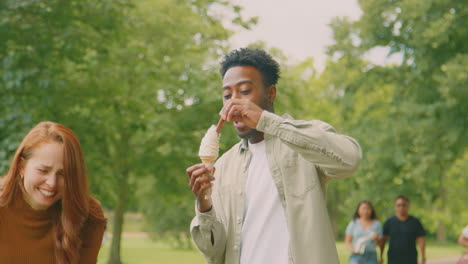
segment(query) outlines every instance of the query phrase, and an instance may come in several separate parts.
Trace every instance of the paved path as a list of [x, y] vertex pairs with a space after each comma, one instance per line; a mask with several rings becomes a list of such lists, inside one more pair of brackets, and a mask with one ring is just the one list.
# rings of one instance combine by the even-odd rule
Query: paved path
[[[149, 237], [149, 234], [146, 232], [123, 232], [122, 235], [122, 237], [142, 238]], [[110, 238], [111, 236], [112, 238], [112, 233], [110, 232], [106, 232], [106, 236]]]
[[461, 255], [460, 256], [444, 257], [438, 258], [428, 259], [427, 264], [456, 264]]

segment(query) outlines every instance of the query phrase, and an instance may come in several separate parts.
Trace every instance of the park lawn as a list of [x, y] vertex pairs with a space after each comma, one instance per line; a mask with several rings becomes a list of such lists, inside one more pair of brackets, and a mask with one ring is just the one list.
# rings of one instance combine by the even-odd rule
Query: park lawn
[[437, 258], [451, 256], [459, 256], [464, 251], [461, 246], [460, 246], [454, 242], [452, 243], [445, 243], [441, 244], [434, 241], [428, 241], [427, 243], [428, 245], [426, 250], [427, 254], [427, 258], [431, 259], [432, 258]]
[[[161, 242], [155, 242], [148, 238], [144, 237], [127, 237], [122, 239], [122, 262], [129, 264], [204, 264], [203, 258], [196, 249], [188, 250], [183, 250], [170, 248], [168, 245]], [[455, 243], [451, 244], [437, 244], [430, 241], [426, 249], [428, 258], [435, 258], [449, 256], [458, 256], [462, 250]], [[345, 247], [343, 242], [337, 242], [338, 253], [342, 264], [348, 263], [348, 258], [349, 254]], [[105, 264], [108, 259], [110, 241], [107, 241], [103, 246], [99, 255], [98, 264]]]
[[[126, 238], [122, 238], [122, 262], [128, 264], [204, 264], [204, 261], [202, 257], [196, 249], [188, 250], [170, 248], [168, 245], [161, 242], [156, 242], [146, 237], [130, 237]], [[98, 258], [98, 264], [103, 264], [107, 263], [110, 245], [110, 240], [103, 245]]]
[[[463, 252], [463, 249], [457, 244], [455, 242], [451, 243], [444, 243], [442, 244], [430, 239], [429, 241], [426, 241], [426, 259], [434, 259], [443, 257], [458, 256]], [[344, 242], [337, 242], [337, 248], [340, 260], [342, 264], [348, 263], [349, 255], [349, 251], [345, 247]], [[384, 252], [384, 256], [385, 262], [387, 259], [388, 242]], [[378, 256], [380, 256], [380, 249], [376, 249], [378, 250]], [[419, 251], [418, 247], [418, 256], [421, 256]]]

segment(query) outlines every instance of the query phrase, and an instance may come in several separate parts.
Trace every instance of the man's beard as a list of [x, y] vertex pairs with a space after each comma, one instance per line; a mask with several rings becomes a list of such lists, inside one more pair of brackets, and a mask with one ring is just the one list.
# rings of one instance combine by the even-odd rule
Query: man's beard
[[260, 133], [259, 131], [255, 129], [251, 129], [250, 131], [244, 134], [239, 134], [238, 132], [238, 136], [243, 139], [249, 139], [259, 134]]

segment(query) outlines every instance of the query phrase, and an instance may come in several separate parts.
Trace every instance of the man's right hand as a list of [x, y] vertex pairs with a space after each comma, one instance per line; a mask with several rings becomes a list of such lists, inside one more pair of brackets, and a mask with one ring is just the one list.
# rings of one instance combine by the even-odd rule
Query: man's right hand
[[206, 212], [210, 210], [212, 206], [212, 200], [210, 194], [212, 185], [212, 181], [216, 179], [212, 175], [214, 174], [215, 168], [211, 166], [207, 166], [201, 163], [187, 168], [187, 173], [189, 180], [189, 185], [193, 193], [196, 197], [198, 201], [199, 211], [202, 212]]

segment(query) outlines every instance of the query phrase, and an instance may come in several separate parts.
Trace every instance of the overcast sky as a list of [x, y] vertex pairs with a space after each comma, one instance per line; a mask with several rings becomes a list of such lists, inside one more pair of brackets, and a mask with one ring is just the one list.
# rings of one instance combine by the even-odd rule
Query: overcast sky
[[325, 57], [325, 47], [332, 43], [332, 33], [328, 25], [333, 17], [340, 16], [347, 16], [355, 21], [361, 16], [361, 11], [356, 0], [324, 0], [320, 1], [316, 0], [231, 0], [237, 4], [244, 7], [243, 15], [246, 17], [259, 16], [259, 22], [252, 31], [244, 31], [236, 34], [231, 40], [232, 44], [234, 48], [244, 47], [248, 44], [257, 40], [262, 40], [266, 42], [269, 47], [276, 47], [281, 49], [288, 57], [291, 63], [295, 63], [302, 60], [307, 57], [314, 57], [316, 66], [319, 70], [323, 69]]

